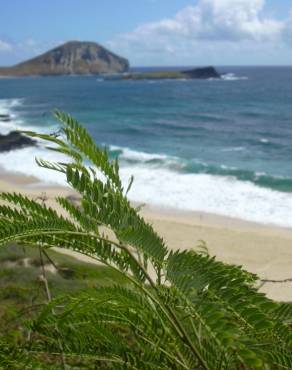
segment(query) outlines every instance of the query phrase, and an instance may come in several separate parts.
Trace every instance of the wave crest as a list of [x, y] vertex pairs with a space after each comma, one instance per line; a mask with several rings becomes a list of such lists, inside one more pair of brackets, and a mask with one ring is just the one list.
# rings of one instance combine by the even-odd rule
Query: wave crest
[[220, 77], [225, 81], [233, 81], [244, 80], [248, 80], [248, 77], [244, 76], [237, 76], [233, 73], [226, 73], [228, 74], [224, 74]]
[[19, 129], [21, 126], [23, 122], [20, 118], [15, 110], [15, 108], [21, 106], [23, 103], [23, 99], [18, 99], [14, 98], [12, 99], [0, 99], [0, 115], [8, 115], [9, 117], [9, 121], [5, 122], [0, 120], [0, 134], [8, 134], [10, 131]]
[[[283, 226], [292, 226], [291, 210], [292, 206], [292, 193], [284, 192], [286, 187], [292, 189], [292, 179], [278, 178], [262, 173], [255, 173], [225, 166], [211, 166], [199, 160], [186, 161], [180, 158], [160, 154], [141, 152], [112, 145], [109, 149], [111, 157], [120, 157], [122, 183], [127, 184], [130, 176], [134, 175], [135, 181], [129, 195], [131, 200], [139, 202], [144, 202], [162, 207], [193, 211], [208, 212], [263, 223], [268, 223]], [[9, 171], [12, 168], [17, 172], [27, 175], [32, 175], [47, 183], [54, 183], [65, 185], [65, 181], [62, 175], [38, 167], [34, 162], [35, 155], [53, 161], [65, 161], [58, 153], [48, 151], [41, 147], [5, 152], [0, 155], [0, 166]]]

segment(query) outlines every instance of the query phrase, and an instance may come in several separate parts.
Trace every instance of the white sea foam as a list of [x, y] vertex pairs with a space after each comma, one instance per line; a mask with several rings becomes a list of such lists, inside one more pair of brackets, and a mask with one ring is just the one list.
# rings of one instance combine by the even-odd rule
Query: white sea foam
[[149, 153], [148, 153], [141, 151], [136, 151], [126, 147], [122, 147], [111, 145], [109, 150], [118, 151], [121, 153], [119, 156], [120, 159], [130, 160], [134, 161], [145, 162], [156, 160], [166, 160], [169, 158], [174, 158], [176, 157], [171, 157], [163, 154]]
[[20, 99], [15, 98], [11, 99], [0, 99], [0, 114], [9, 116], [9, 120], [6, 122], [0, 120], [0, 134], [5, 135], [12, 131], [17, 130], [21, 130], [36, 131], [44, 133], [48, 133], [53, 132], [58, 130], [59, 126], [57, 123], [50, 125], [45, 125], [41, 127], [32, 126], [27, 124], [22, 118], [18, 112], [16, 107], [22, 106], [24, 102], [24, 99], [18, 98]]
[[261, 138], [260, 141], [261, 143], [265, 143], [266, 144], [270, 142], [269, 140], [265, 138]]
[[233, 73], [226, 73], [228, 74], [224, 74], [220, 77], [224, 80], [227, 81], [233, 81], [244, 80], [248, 80], [248, 77], [244, 76], [237, 76]]
[[259, 187], [249, 182], [243, 182], [230, 177], [225, 177], [202, 174], [180, 174], [166, 169], [148, 168], [142, 168], [137, 166], [122, 168], [121, 172], [124, 182], [132, 173], [135, 178], [134, 184], [129, 195], [132, 200], [137, 201], [144, 202], [164, 207], [170, 207], [183, 210], [208, 212], [247, 220], [261, 223], [278, 225], [288, 227], [292, 227], [292, 195], [288, 193], [283, 193]]
[[9, 121], [5, 122], [0, 120], [0, 134], [6, 134], [13, 130], [19, 129], [21, 126], [23, 122], [20, 118], [16, 113], [14, 109], [14, 108], [20, 106], [24, 100], [20, 99], [0, 99], [0, 114], [3, 115], [8, 115], [9, 117]]
[[226, 170], [237, 170], [237, 168], [233, 166], [221, 165], [220, 164], [220, 168]]
[[[148, 153], [140, 151], [136, 151], [126, 147], [110, 146], [110, 150], [115, 150], [120, 152], [119, 157], [121, 164], [128, 163], [126, 164], [132, 163], [137, 164], [143, 166], [148, 165], [152, 167], [161, 168], [162, 166], [165, 168], [171, 168], [174, 172], [175, 170], [180, 171], [184, 166], [186, 162], [177, 157], [173, 156], [155, 153]], [[204, 164], [203, 162], [197, 161], [197, 163]]]
[[33, 176], [39, 179], [42, 183], [65, 185], [64, 177], [59, 173], [41, 168], [35, 163], [35, 158], [42, 158], [51, 161], [64, 161], [67, 159], [63, 156], [55, 152], [47, 150], [42, 147], [30, 147], [22, 149], [1, 153], [0, 156], [0, 167], [7, 171], [23, 174], [29, 176]]
[[[143, 161], [132, 166], [122, 161], [121, 172], [122, 181], [126, 185], [131, 175], [134, 175], [135, 180], [129, 195], [131, 201], [144, 202], [162, 207], [168, 207], [183, 210], [209, 212], [256, 222], [283, 226], [292, 227], [292, 194], [275, 191], [266, 188], [262, 188], [250, 182], [237, 180], [232, 177], [215, 176], [207, 174], [183, 174], [167, 168], [157, 167]], [[65, 180], [62, 174], [40, 168], [34, 162], [35, 156], [54, 161], [59, 160], [64, 161], [64, 157], [54, 152], [48, 151], [40, 147], [34, 147], [0, 154], [0, 166], [7, 170], [13, 170], [24, 174], [35, 176], [45, 183], [65, 185]], [[157, 158], [157, 155], [135, 152], [131, 153], [129, 148], [131, 158], [136, 158], [139, 154], [139, 158]], [[126, 150], [124, 155], [129, 156]]]
[[244, 151], [246, 148], [242, 146], [237, 146], [239, 147], [233, 147], [222, 149], [223, 152], [231, 152]]

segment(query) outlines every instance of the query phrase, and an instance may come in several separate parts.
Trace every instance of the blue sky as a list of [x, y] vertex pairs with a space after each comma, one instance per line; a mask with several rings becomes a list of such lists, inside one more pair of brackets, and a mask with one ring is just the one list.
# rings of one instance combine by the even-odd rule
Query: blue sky
[[130, 59], [132, 65], [192, 65], [213, 64], [217, 65], [244, 64], [292, 64], [292, 0], [86, 0], [3, 0], [1, 6], [0, 41], [0, 65], [8, 65], [36, 55], [63, 42], [74, 39], [95, 41]]

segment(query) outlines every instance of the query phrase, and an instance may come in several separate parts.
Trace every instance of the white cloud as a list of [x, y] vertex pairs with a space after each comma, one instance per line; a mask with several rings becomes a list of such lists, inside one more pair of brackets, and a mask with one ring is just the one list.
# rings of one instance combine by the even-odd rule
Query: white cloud
[[223, 49], [234, 44], [256, 45], [260, 48], [278, 43], [284, 39], [283, 35], [284, 31], [287, 39], [292, 39], [292, 13], [291, 20], [282, 21], [265, 16], [264, 12], [265, 0], [199, 0], [196, 5], [191, 5], [183, 9], [171, 18], [166, 18], [159, 21], [142, 24], [131, 32], [120, 35], [107, 44], [125, 55], [131, 56], [138, 52], [144, 56], [154, 57], [158, 53], [166, 55], [195, 55], [194, 50], [200, 49], [200, 53], [209, 53], [211, 48], [223, 51]]
[[243, 40], [266, 41], [274, 40], [280, 34], [282, 26], [281, 22], [261, 16], [264, 6], [264, 0], [201, 0], [196, 8], [197, 8], [200, 13], [201, 27], [198, 33], [199, 38], [215, 40]]
[[0, 40], [0, 52], [8, 52], [12, 50], [12, 45], [4, 41]]
[[284, 24], [283, 33], [283, 37], [284, 39], [287, 43], [288, 44], [292, 46], [292, 11], [291, 9], [289, 16], [285, 22]]

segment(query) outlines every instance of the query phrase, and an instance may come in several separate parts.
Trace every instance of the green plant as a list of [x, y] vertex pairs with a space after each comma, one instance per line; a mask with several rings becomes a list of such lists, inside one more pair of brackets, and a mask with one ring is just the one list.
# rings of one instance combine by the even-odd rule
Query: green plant
[[32, 334], [21, 350], [33, 358], [45, 356], [63, 368], [74, 365], [85, 368], [134, 369], [292, 369], [291, 306], [274, 302], [256, 290], [257, 277], [237, 267], [223, 264], [207, 254], [193, 251], [169, 251], [164, 242], [126, 198], [134, 179], [129, 180], [129, 185], [126, 190], [120, 181], [118, 160], [110, 161], [107, 151], [97, 147], [85, 129], [72, 117], [63, 113], [55, 113], [61, 124], [60, 136], [25, 132], [30, 136], [39, 138], [51, 143], [50, 149], [67, 155], [71, 160], [66, 163], [53, 163], [37, 158], [38, 166], [63, 173], [67, 181], [81, 196], [80, 205], [76, 205], [63, 197], [58, 197], [57, 201], [67, 213], [66, 218], [44, 204], [32, 200], [20, 194], [2, 193], [0, 197], [4, 203], [0, 207], [0, 241], [2, 245], [12, 240], [39, 248], [41, 252], [55, 246], [70, 249], [91, 257], [121, 274], [128, 284], [101, 287], [90, 293], [52, 299], [48, 294], [48, 303], [28, 325]]

